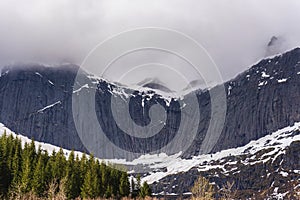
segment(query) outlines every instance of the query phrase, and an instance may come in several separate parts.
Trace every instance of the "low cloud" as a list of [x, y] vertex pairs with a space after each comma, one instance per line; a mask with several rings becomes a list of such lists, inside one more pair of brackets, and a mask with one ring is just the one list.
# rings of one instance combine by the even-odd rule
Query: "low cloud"
[[[273, 36], [284, 38], [285, 44], [281, 52], [300, 45], [300, 0], [288, 0], [284, 1], [278, 0], [247, 0], [243, 1], [235, 0], [226, 0], [222, 1], [214, 0], [191, 0], [187, 1], [179, 0], [119, 0], [109, 1], [89, 0], [85, 1], [75, 0], [31, 0], [27, 1], [3, 0], [0, 3], [0, 56], [1, 64], [11, 61], [38, 61], [50, 63], [65, 62], [80, 64], [91, 49], [100, 42], [112, 35], [133, 28], [149, 26], [170, 28], [184, 33], [192, 37], [204, 46], [219, 67], [224, 80], [231, 78], [259, 59], [266, 55], [267, 45]], [[168, 82], [172, 86], [172, 78]], [[190, 76], [191, 82], [194, 77]]]

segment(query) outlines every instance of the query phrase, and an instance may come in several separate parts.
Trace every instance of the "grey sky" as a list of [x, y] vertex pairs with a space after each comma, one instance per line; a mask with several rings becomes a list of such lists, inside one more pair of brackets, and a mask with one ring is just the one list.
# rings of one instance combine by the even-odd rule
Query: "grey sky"
[[[280, 52], [300, 45], [300, 0], [205, 0], [111, 0], [102, 1], [98, 0], [31, 0], [27, 1], [11, 0], [0, 0], [0, 54], [1, 64], [9, 60], [22, 61], [40, 61], [49, 63], [68, 62], [80, 64], [91, 49], [100, 42], [112, 35], [129, 29], [147, 26], [163, 27], [177, 30], [191, 36], [205, 47], [218, 66], [224, 79], [226, 80], [233, 77], [261, 58], [266, 54], [266, 46], [272, 36], [279, 36], [285, 40]], [[154, 76], [162, 74], [158, 72], [146, 72]], [[171, 78], [168, 79], [168, 84], [172, 84]]]

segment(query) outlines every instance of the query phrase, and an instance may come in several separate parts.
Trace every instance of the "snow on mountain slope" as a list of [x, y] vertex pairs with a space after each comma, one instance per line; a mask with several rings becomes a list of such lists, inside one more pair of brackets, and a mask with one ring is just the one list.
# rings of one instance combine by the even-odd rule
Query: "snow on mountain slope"
[[161, 90], [156, 88], [146, 87], [139, 85], [129, 85], [131, 86], [124, 85], [120, 83], [114, 82], [107, 80], [102, 77], [98, 77], [94, 75], [90, 74], [86, 75], [89, 79], [88, 84], [86, 82], [85, 84], [78, 87], [78, 89], [74, 90], [73, 93], [75, 93], [79, 94], [82, 90], [83, 89], [96, 88], [99, 83], [106, 83], [110, 93], [115, 96], [119, 96], [125, 101], [131, 97], [132, 96], [141, 95], [142, 97], [142, 101], [149, 100], [155, 96], [156, 96], [164, 100], [167, 106], [169, 106], [172, 99], [175, 101], [180, 99], [181, 101], [184, 97], [184, 95], [180, 93], [172, 91]]
[[[14, 137], [21, 139], [22, 146], [24, 147], [25, 143], [31, 143], [32, 141], [32, 140], [25, 136], [18, 134], [17, 134], [6, 127], [1, 122], [0, 124], [0, 136], [2, 136], [5, 132], [7, 136], [8, 135], [12, 135]], [[50, 155], [53, 151], [58, 152], [60, 149], [61, 148], [50, 144], [49, 144], [37, 141], [35, 141], [36, 150], [38, 150], [39, 146], [40, 146], [42, 150], [47, 151]], [[63, 149], [64, 154], [67, 158], [71, 152], [70, 150]], [[74, 151], [75, 155], [79, 155], [78, 156], [80, 159], [83, 154], [82, 152]]]
[[[232, 163], [227, 162], [223, 162], [225, 157], [247, 155], [248, 157], [246, 160], [242, 161], [244, 165], [253, 165], [259, 162], [266, 162], [270, 160], [273, 162], [280, 155], [285, 153], [285, 147], [287, 147], [294, 141], [300, 141], [300, 122], [296, 122], [293, 126], [286, 127], [266, 136], [254, 141], [253, 141], [242, 147], [234, 148], [225, 150], [212, 154], [210, 154], [195, 156], [191, 159], [181, 159], [181, 152], [173, 155], [168, 155], [164, 153], [152, 155], [148, 154], [142, 156], [132, 161], [127, 161], [123, 159], [114, 159], [102, 160], [111, 163], [125, 165], [129, 170], [131, 169], [130, 173], [149, 172], [141, 179], [151, 184], [169, 175], [176, 174], [182, 172], [186, 172], [195, 166], [200, 171], [207, 171], [216, 168], [221, 168], [225, 174], [229, 172], [224, 165], [236, 164], [234, 160]], [[31, 142], [31, 139], [15, 133], [7, 128], [0, 122], [0, 137], [5, 132], [21, 139], [23, 145]], [[35, 141], [37, 149], [40, 145], [41, 148], [49, 153], [53, 151], [59, 151], [59, 147], [46, 143]], [[258, 152], [266, 149], [270, 149], [258, 159], [254, 156]], [[68, 157], [71, 151], [69, 150], [63, 149], [65, 156]], [[81, 157], [83, 153], [76, 151], [75, 154]], [[220, 161], [221, 164], [216, 165], [214, 161]], [[300, 173], [300, 169], [295, 169], [294, 172]], [[285, 174], [288, 172], [279, 172]], [[136, 166], [140, 166], [137, 169]]]
[[[142, 165], [145, 169], [149, 168], [153, 171], [148, 175], [144, 176], [142, 180], [147, 182], [151, 184], [169, 175], [189, 171], [192, 167], [197, 167], [199, 171], [207, 171], [214, 168], [219, 168], [223, 169], [224, 175], [230, 171], [226, 170], [225, 165], [235, 164], [235, 161], [231, 163], [226, 162], [222, 162], [223, 159], [230, 156], [236, 156], [247, 155], [249, 158], [241, 162], [246, 165], [253, 165], [259, 162], [266, 162], [269, 160], [275, 161], [278, 156], [285, 153], [284, 148], [290, 145], [294, 141], [300, 141], [300, 131], [300, 123], [298, 122], [292, 126], [281, 129], [271, 134], [254, 141], [252, 141], [246, 145], [242, 147], [234, 148], [211, 154], [195, 156], [191, 159], [184, 159], [180, 158], [180, 153], [178, 154], [169, 156], [165, 154], [153, 155], [146, 155], [134, 160], [131, 162], [127, 162], [123, 160], [110, 160], [113, 162], [126, 165], [128, 166], [133, 165]], [[270, 149], [265, 154], [261, 155], [259, 159], [255, 158], [255, 154], [262, 150], [266, 149]], [[211, 164], [216, 161], [221, 161], [221, 164]], [[164, 170], [158, 170], [160, 169], [166, 169]]]
[[[143, 167], [144, 171], [142, 182], [146, 181], [150, 184], [154, 183], [154, 187], [157, 187], [157, 183], [171, 175], [171, 179], [176, 180], [177, 179], [175, 175], [186, 172], [190, 173], [191, 168], [195, 169], [199, 172], [207, 172], [211, 176], [221, 177], [223, 175], [226, 177], [235, 176], [236, 173], [241, 173], [240, 168], [238, 168], [238, 161], [230, 159], [235, 156], [241, 158], [242, 165], [247, 166], [256, 166], [257, 163], [273, 163], [281, 155], [286, 153], [286, 148], [290, 146], [295, 141], [300, 141], [300, 121], [292, 126], [281, 129], [271, 134], [254, 141], [253, 141], [242, 147], [234, 148], [211, 154], [195, 156], [191, 159], [184, 159], [180, 158], [182, 152], [172, 155], [167, 155], [163, 153], [156, 155], [144, 155], [130, 162], [121, 159], [109, 160], [102, 160], [108, 163], [122, 164], [132, 171], [128, 172], [134, 174], [141, 171], [134, 171]], [[300, 168], [295, 168], [287, 169], [281, 166], [283, 160], [279, 159], [280, 163], [275, 172], [266, 170], [267, 177], [275, 173], [282, 177], [283, 179], [289, 176], [294, 177], [300, 177]], [[286, 189], [277, 184], [275, 179], [271, 185], [270, 189], [272, 192], [269, 196], [277, 199], [284, 199], [287, 195]], [[23, 145], [26, 143], [30, 143], [32, 140], [24, 136], [15, 133], [0, 123], [0, 136], [5, 133], [21, 139]], [[49, 153], [53, 151], [58, 152], [60, 148], [51, 144], [35, 141], [36, 148], [40, 147]], [[179, 183], [168, 182], [175, 191], [176, 192], [162, 192], [156, 189], [154, 195], [161, 195], [165, 194], [174, 195], [179, 195], [178, 191], [175, 190]], [[65, 156], [68, 157], [71, 151], [69, 150], [63, 149]], [[75, 154], [81, 157], [83, 153], [76, 151]], [[183, 192], [182, 195], [191, 195], [187, 192]], [[278, 163], [274, 163], [274, 166], [278, 166]], [[264, 179], [264, 177], [258, 177], [256, 178]], [[296, 185], [295, 188], [300, 187], [300, 185]]]

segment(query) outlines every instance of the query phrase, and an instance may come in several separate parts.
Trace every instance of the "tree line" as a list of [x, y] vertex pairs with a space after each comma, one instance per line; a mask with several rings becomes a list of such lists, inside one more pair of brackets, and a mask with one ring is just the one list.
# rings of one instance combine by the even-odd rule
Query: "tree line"
[[89, 198], [118, 198], [130, 196], [143, 198], [150, 195], [151, 191], [149, 186], [146, 182], [141, 185], [139, 176], [135, 182], [133, 179], [129, 182], [129, 175], [123, 170], [119, 170], [95, 159], [93, 155], [88, 156], [84, 154], [80, 157], [73, 152], [72, 150], [67, 159], [61, 147], [58, 152], [53, 151], [50, 156], [47, 151], [42, 150], [40, 146], [36, 148], [34, 140], [29, 143], [25, 143], [23, 147], [20, 139], [4, 133], [0, 138], [0, 193], [2, 197], [13, 199], [15, 195], [24, 195], [29, 193], [39, 197], [46, 197], [51, 198], [57, 195], [61, 195], [62, 199]]

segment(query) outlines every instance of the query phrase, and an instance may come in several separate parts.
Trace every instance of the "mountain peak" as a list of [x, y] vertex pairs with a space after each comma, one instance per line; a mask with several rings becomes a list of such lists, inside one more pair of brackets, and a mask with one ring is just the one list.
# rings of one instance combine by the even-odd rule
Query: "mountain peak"
[[272, 36], [270, 40], [267, 44], [266, 49], [266, 56], [271, 56], [276, 54], [281, 53], [285, 50], [286, 46], [286, 42], [284, 38], [280, 36]]

